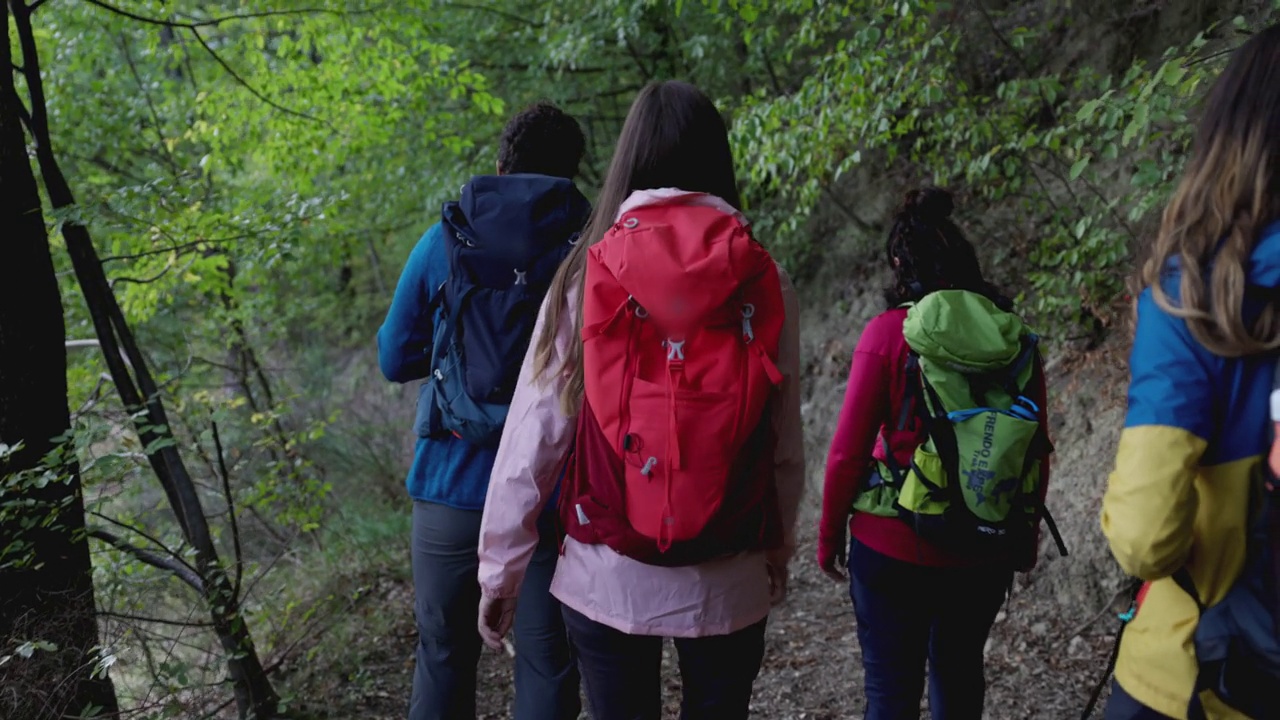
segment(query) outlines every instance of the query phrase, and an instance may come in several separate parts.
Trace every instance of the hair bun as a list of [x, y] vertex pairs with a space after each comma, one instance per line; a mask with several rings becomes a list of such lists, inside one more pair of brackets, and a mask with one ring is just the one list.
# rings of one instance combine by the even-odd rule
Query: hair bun
[[904, 212], [928, 223], [937, 223], [950, 217], [954, 208], [954, 202], [951, 194], [944, 189], [933, 187], [926, 187], [908, 192], [904, 204]]

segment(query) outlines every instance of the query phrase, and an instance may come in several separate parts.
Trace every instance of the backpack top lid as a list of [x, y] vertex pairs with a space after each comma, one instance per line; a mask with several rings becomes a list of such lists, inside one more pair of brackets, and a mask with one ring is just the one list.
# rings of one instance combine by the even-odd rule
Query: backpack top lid
[[513, 174], [497, 176], [476, 176], [463, 187], [460, 199], [443, 204], [442, 219], [475, 254], [506, 264], [522, 266], [530, 263], [552, 246], [559, 244], [584, 227], [591, 210], [590, 203], [570, 179], [532, 174]]
[[746, 283], [758, 278], [774, 265], [766, 250], [753, 240], [746, 226], [735, 216], [715, 207], [691, 203], [684, 197], [664, 200], [622, 212], [621, 222], [590, 250], [593, 260], [609, 272], [620, 286], [661, 325], [673, 330], [697, 326], [725, 309], [734, 294]]
[[963, 371], [984, 372], [1008, 367], [1017, 361], [1023, 351], [1022, 340], [1030, 331], [1018, 315], [1000, 309], [989, 299], [981, 294], [964, 290], [939, 290], [928, 294], [909, 309], [903, 328], [904, 336], [911, 349], [924, 358]]

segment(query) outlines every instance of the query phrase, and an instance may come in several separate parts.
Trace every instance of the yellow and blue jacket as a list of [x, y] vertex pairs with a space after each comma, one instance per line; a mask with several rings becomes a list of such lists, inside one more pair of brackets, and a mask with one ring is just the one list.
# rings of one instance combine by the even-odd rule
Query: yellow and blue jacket
[[[1136, 335], [1131, 355], [1127, 413], [1116, 462], [1103, 502], [1101, 522], [1112, 552], [1125, 572], [1149, 583], [1137, 613], [1124, 634], [1115, 677], [1127, 693], [1149, 708], [1173, 718], [1185, 718], [1197, 672], [1193, 640], [1200, 613], [1195, 601], [1170, 578], [1185, 566], [1206, 605], [1223, 599], [1244, 563], [1250, 477], [1268, 449], [1269, 399], [1275, 358], [1252, 357], [1229, 359], [1212, 354], [1195, 340], [1184, 321], [1161, 310], [1148, 288], [1139, 296]], [[1255, 247], [1248, 273], [1251, 286], [1280, 288], [1280, 226], [1270, 226]], [[1205, 709], [1210, 719], [1244, 718], [1206, 696]], [[1176, 302], [1179, 277], [1174, 267], [1161, 282]]]

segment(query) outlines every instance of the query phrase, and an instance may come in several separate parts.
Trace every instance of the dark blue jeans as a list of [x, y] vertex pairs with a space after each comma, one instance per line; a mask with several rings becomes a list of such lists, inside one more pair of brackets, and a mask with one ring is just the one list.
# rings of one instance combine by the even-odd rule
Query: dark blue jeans
[[[566, 607], [564, 617], [580, 670], [590, 716], [594, 720], [657, 720], [661, 719], [661, 667], [663, 638], [626, 634], [594, 621]], [[754, 681], [762, 665], [766, 620], [728, 635], [675, 640], [682, 683], [681, 720], [746, 720]]]
[[929, 706], [933, 720], [981, 720], [985, 694], [984, 647], [993, 622], [1012, 583], [1012, 570], [988, 568], [933, 568], [900, 561], [877, 552], [854, 540], [848, 558], [851, 588], [865, 673], [866, 720], [918, 720], [928, 665]]
[[[414, 502], [413, 517], [412, 564], [416, 598], [415, 611], [419, 634], [409, 720], [473, 720], [476, 716], [477, 667], [482, 645], [477, 629], [480, 592], [478, 584], [478, 538], [482, 512], [460, 510], [437, 504]], [[577, 720], [581, 706], [577, 670], [572, 661], [559, 604], [548, 591], [559, 553], [550, 514], [540, 521], [541, 541], [531, 561], [518, 602], [513, 631], [516, 652], [514, 717], [518, 720]]]
[[1105, 711], [1105, 720], [1174, 720], [1169, 717], [1147, 707], [1129, 695], [1118, 683], [1112, 681], [1112, 692]]

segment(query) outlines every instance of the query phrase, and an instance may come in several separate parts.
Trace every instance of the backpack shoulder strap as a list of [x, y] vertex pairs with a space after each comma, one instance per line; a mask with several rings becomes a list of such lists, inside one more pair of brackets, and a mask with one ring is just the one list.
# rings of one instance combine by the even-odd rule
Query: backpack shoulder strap
[[1017, 393], [1010, 393], [1012, 398], [1025, 393], [1027, 387], [1035, 376], [1034, 370], [1027, 382], [1019, 386], [1016, 379], [1032, 364], [1039, 351], [1040, 337], [1034, 333], [1029, 333], [1021, 339], [1022, 351], [1015, 361], [1008, 369], [1008, 377], [1016, 389]]
[[[906, 383], [898, 412], [895, 428], [899, 432], [908, 429], [913, 413], [919, 413], [924, 377], [920, 370], [919, 356], [913, 351], [909, 351], [907, 360], [904, 366], [904, 375]], [[888, 433], [881, 433], [882, 450], [885, 456], [885, 465], [893, 476], [892, 480], [900, 487], [905, 481], [907, 470], [898, 463], [888, 440]]]

